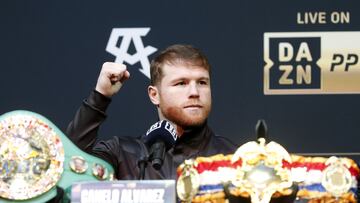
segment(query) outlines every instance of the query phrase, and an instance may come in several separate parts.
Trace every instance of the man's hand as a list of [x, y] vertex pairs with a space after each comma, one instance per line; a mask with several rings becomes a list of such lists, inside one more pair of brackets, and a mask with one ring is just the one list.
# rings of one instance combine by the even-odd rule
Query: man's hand
[[100, 73], [98, 79], [95, 90], [99, 92], [105, 96], [110, 98], [111, 97], [119, 91], [122, 86], [124, 81], [128, 79], [130, 77], [130, 73], [127, 70], [125, 65], [111, 62], [105, 62], [103, 65]]

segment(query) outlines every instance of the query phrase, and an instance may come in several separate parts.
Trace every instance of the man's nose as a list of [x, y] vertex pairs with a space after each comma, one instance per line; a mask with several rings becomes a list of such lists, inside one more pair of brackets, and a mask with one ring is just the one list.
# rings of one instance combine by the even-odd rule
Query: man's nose
[[190, 83], [189, 88], [189, 96], [192, 97], [199, 97], [199, 88], [197, 84], [195, 83]]

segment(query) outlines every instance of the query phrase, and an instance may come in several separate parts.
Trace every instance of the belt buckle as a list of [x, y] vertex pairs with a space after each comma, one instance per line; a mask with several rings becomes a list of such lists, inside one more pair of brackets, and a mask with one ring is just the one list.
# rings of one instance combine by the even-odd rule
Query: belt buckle
[[254, 141], [246, 143], [238, 148], [234, 154], [231, 161], [234, 163], [240, 159], [242, 160], [242, 165], [237, 167], [236, 178], [231, 182], [240, 192], [244, 192], [250, 194], [252, 203], [266, 203], [270, 202], [272, 195], [276, 192], [282, 192], [289, 188], [292, 184], [291, 171], [283, 166], [283, 161], [291, 162], [291, 158], [289, 154], [279, 143], [272, 142], [265, 144], [265, 138], [259, 138], [257, 142]]

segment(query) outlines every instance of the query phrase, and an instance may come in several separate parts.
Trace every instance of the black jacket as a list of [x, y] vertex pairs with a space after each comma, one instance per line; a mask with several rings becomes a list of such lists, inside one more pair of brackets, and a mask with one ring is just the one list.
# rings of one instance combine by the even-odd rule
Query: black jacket
[[[78, 110], [73, 121], [68, 125], [67, 134], [72, 141], [81, 149], [105, 160], [112, 164], [115, 170], [116, 178], [122, 180], [131, 180], [138, 179], [139, 175], [139, 170], [137, 165], [138, 161], [141, 157], [146, 155], [148, 149], [143, 143], [143, 136], [135, 137], [114, 137], [109, 140], [97, 142], [97, 135], [99, 127], [106, 117], [105, 111], [111, 100], [97, 92], [93, 91]], [[194, 158], [201, 156], [209, 156], [221, 153], [226, 154], [234, 153], [237, 147], [227, 139], [223, 137], [215, 135], [211, 129], [205, 123], [203, 126], [183, 134], [177, 141], [174, 147], [168, 151], [165, 155], [164, 163], [162, 167], [159, 171], [155, 170], [150, 164], [145, 171], [145, 179], [176, 179], [176, 168], [187, 159]]]

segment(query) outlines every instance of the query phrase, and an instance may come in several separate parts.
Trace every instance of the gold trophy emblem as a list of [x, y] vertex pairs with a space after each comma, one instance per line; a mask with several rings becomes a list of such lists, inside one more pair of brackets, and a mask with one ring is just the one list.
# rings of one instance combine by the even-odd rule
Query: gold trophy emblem
[[242, 158], [242, 165], [237, 168], [236, 178], [232, 182], [237, 188], [241, 192], [250, 194], [252, 203], [266, 203], [270, 202], [272, 195], [276, 192], [284, 193], [288, 188], [292, 186], [291, 171], [282, 167], [283, 161], [291, 162], [291, 158], [289, 154], [282, 146], [275, 142], [271, 142], [265, 145], [265, 138], [259, 138], [257, 143], [254, 141], [246, 143], [238, 148], [232, 158], [232, 164]]
[[197, 166], [197, 162], [193, 160], [185, 160], [185, 161], [181, 166], [180, 164], [180, 168], [182, 171], [177, 181], [177, 194], [180, 199], [185, 202], [190, 202], [197, 193], [200, 185], [200, 177], [196, 169], [194, 168]]

